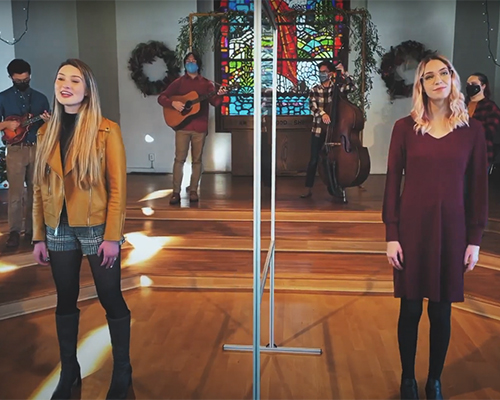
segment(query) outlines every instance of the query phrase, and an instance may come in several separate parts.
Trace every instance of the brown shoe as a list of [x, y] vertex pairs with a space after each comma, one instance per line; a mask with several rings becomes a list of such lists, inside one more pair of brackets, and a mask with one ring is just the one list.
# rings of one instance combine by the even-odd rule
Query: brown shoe
[[19, 232], [13, 231], [11, 231], [8, 239], [6, 243], [6, 247], [9, 248], [16, 248], [19, 246], [20, 240], [20, 236]]
[[171, 204], [169, 205], [174, 205], [179, 204], [181, 199], [180, 198], [180, 193], [174, 192], [173, 192], [169, 203]]
[[199, 199], [198, 195], [196, 191], [190, 191], [189, 198], [191, 203], [192, 202], [198, 202], [199, 200]]

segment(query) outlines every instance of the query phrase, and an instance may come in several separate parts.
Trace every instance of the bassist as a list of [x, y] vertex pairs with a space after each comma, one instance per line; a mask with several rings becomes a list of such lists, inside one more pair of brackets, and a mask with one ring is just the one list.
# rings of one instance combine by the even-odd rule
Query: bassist
[[13, 131], [19, 127], [19, 121], [6, 121], [5, 119], [12, 116], [22, 116], [27, 114], [42, 115], [43, 120], [30, 125], [24, 139], [18, 143], [7, 146], [6, 164], [7, 168], [7, 176], [9, 184], [8, 195], [8, 218], [10, 234], [6, 243], [8, 248], [15, 248], [19, 246], [20, 240], [20, 232], [22, 231], [24, 182], [26, 181], [27, 189], [27, 195], [25, 201], [25, 239], [31, 243], [32, 236], [33, 172], [36, 148], [36, 133], [42, 124], [49, 119], [49, 104], [46, 96], [30, 87], [31, 67], [25, 60], [15, 59], [9, 63], [7, 69], [9, 76], [13, 82], [13, 86], [0, 93], [0, 132], [7, 129]]
[[[321, 62], [318, 66], [320, 83], [311, 88], [309, 99], [310, 110], [313, 116], [313, 122], [311, 134], [311, 154], [309, 163], [307, 169], [305, 185], [307, 190], [299, 197], [307, 198], [312, 196], [312, 189], [314, 182], [319, 160], [320, 152], [325, 141], [326, 130], [321, 128], [326, 124], [334, 123], [326, 111], [328, 105], [332, 102], [335, 86], [333, 79], [335, 71], [340, 74], [339, 88], [342, 94], [346, 94], [352, 92], [355, 88], [352, 78], [345, 70], [340, 60], [334, 58], [334, 62], [326, 61]], [[345, 198], [345, 194], [343, 189], [339, 187], [338, 192], [339, 196], [334, 196], [334, 199], [343, 202]]]
[[[175, 159], [173, 169], [173, 192], [170, 201], [171, 205], [180, 204], [180, 194], [183, 175], [183, 166], [187, 156], [190, 143], [191, 143], [192, 167], [192, 173], [189, 188], [190, 192], [189, 197], [190, 202], [198, 202], [198, 188], [202, 170], [202, 157], [203, 149], [208, 130], [209, 103], [216, 107], [220, 106], [223, 100], [222, 96], [227, 92], [220, 88], [215, 96], [201, 102], [199, 112], [187, 119], [184, 124], [177, 128], [175, 133]], [[179, 112], [184, 111], [184, 104], [179, 101], [172, 101], [171, 97], [175, 96], [184, 95], [192, 91], [196, 91], [200, 97], [214, 91], [214, 84], [201, 75], [202, 61], [196, 53], [190, 52], [184, 57], [185, 74], [170, 84], [167, 88], [158, 98], [158, 103], [164, 107], [172, 107]]]

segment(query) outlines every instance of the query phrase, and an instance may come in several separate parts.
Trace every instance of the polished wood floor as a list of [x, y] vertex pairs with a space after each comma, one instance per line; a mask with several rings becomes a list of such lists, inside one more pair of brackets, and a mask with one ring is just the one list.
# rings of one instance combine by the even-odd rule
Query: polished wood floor
[[[123, 246], [124, 280], [147, 275], [156, 287], [187, 289], [197, 288], [250, 290], [252, 286], [252, 253], [253, 243], [252, 178], [234, 177], [229, 174], [205, 174], [202, 180], [199, 203], [190, 204], [184, 192], [181, 206], [170, 206], [165, 191], [171, 187], [171, 175], [128, 175], [126, 234], [128, 242]], [[381, 208], [385, 176], [376, 175], [369, 178], [363, 188], [348, 188], [349, 203], [345, 205], [334, 204], [320, 181], [316, 185], [312, 199], [302, 199], [298, 196], [303, 190], [303, 177], [279, 177], [277, 184], [276, 264], [276, 286], [278, 290], [372, 293], [390, 293], [392, 289], [392, 270], [388, 267], [385, 257], [384, 227], [381, 220]], [[45, 296], [53, 296], [55, 292], [49, 268], [35, 265], [31, 255], [31, 245], [25, 242], [15, 251], [7, 251], [2, 245], [6, 238], [5, 233], [0, 239], [0, 317], [27, 309], [20, 302]], [[500, 194], [494, 187], [490, 192], [490, 220], [483, 241], [479, 266], [466, 277], [466, 293], [469, 300], [479, 300], [488, 304], [484, 310], [478, 303], [470, 303], [470, 307], [485, 315], [492, 315], [488, 307], [496, 306], [500, 317], [500, 227], [500, 221], [495, 218], [500, 202]], [[262, 262], [264, 261], [269, 241], [269, 187], [262, 189]], [[93, 284], [88, 266], [84, 265], [81, 278], [82, 287], [92, 288]], [[0, 232], [7, 233], [7, 221], [0, 216]], [[154, 213], [148, 216], [144, 214], [142, 207], [149, 207]], [[9, 313], [3, 313], [3, 305], [11, 307]], [[146, 196], [159, 197], [152, 200], [143, 200]], [[134, 287], [136, 281], [130, 282], [129, 287]]]
[[[322, 348], [323, 354], [319, 356], [276, 354], [261, 354], [261, 397], [265, 399], [398, 399], [400, 371], [396, 332], [398, 301], [386, 296], [315, 295], [278, 293], [276, 297], [276, 345], [281, 346]], [[222, 350], [223, 344], [252, 344], [252, 299], [249, 293], [203, 291], [164, 291], [144, 288], [124, 294], [133, 315], [131, 355], [133, 366], [133, 393], [137, 399], [248, 399], [252, 397], [252, 356], [248, 353], [227, 352]], [[0, 399], [47, 399], [56, 381], [46, 384], [47, 377], [58, 376], [58, 352], [52, 310], [0, 322]], [[445, 399], [500, 399], [500, 322], [455, 309], [452, 315], [452, 338], [442, 380]], [[103, 310], [96, 300], [81, 304], [79, 357], [84, 373], [81, 399], [104, 399], [109, 382], [112, 365]], [[424, 312], [421, 322], [416, 371], [421, 398], [425, 398], [424, 388], [428, 365], [428, 321]], [[263, 303], [262, 344], [267, 344], [268, 305], [266, 296]]]
[[[251, 398], [251, 354], [222, 352], [224, 343], [250, 344], [252, 337], [252, 279], [253, 191], [251, 178], [233, 177], [229, 174], [204, 174], [201, 186], [199, 203], [190, 204], [185, 192], [180, 206], [169, 206], [165, 190], [171, 189], [171, 175], [130, 175], [128, 179], [126, 232], [128, 241], [123, 247], [122, 287], [133, 314], [132, 352], [135, 396], [139, 399], [222, 399]], [[385, 176], [371, 176], [363, 187], [348, 189], [349, 205], [334, 204], [319, 181], [311, 199], [299, 199], [305, 178], [279, 177], [277, 185], [276, 261], [276, 343], [280, 346], [322, 347], [323, 356], [262, 355], [262, 398], [279, 399], [397, 399], [400, 373], [395, 330], [399, 302], [392, 298], [392, 271], [385, 258], [384, 227], [380, 218]], [[6, 217], [6, 191], [0, 191], [0, 297], [0, 399], [27, 398], [48, 398], [57, 375], [58, 357], [53, 315], [55, 292], [49, 268], [34, 265], [30, 243], [24, 243], [15, 251], [6, 251], [4, 245], [8, 231]], [[500, 399], [500, 320], [500, 297], [500, 189], [490, 189], [490, 218], [481, 249], [480, 263], [474, 272], [466, 276], [466, 302], [453, 310], [453, 338], [443, 377], [445, 396], [458, 399]], [[82, 398], [96, 399], [105, 397], [111, 371], [111, 364], [104, 313], [96, 300], [81, 301], [81, 359], [85, 372]], [[422, 399], [427, 367], [428, 341], [428, 321], [422, 318], [417, 370]], [[262, 187], [262, 264], [269, 244], [269, 188]], [[81, 275], [82, 299], [92, 298], [93, 283], [88, 264], [84, 262]], [[263, 344], [267, 344], [267, 293], [263, 305]], [[158, 198], [144, 201], [146, 195]]]

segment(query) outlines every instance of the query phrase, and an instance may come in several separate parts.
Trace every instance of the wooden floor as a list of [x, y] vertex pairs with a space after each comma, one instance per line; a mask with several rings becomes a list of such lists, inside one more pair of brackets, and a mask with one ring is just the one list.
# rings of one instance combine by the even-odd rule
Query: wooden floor
[[[124, 273], [124, 287], [139, 287], [141, 275], [149, 277], [154, 287], [188, 289], [250, 290], [252, 286], [252, 254], [253, 242], [252, 179], [224, 174], [205, 174], [202, 180], [199, 203], [189, 204], [185, 191], [181, 206], [170, 206], [166, 190], [171, 188], [171, 175], [128, 175], [126, 234], [127, 242], [123, 247]], [[392, 293], [392, 272], [385, 259], [384, 227], [380, 217], [385, 176], [370, 176], [363, 188], [348, 188], [349, 203], [345, 205], [333, 204], [324, 186], [318, 181], [312, 198], [300, 199], [298, 195], [303, 191], [303, 178], [279, 177], [277, 184], [276, 267], [276, 289], [281, 290], [371, 294]], [[0, 319], [26, 312], [35, 311], [37, 301], [45, 307], [53, 305], [55, 292], [49, 268], [34, 265], [30, 243], [24, 243], [17, 251], [9, 252], [3, 248], [0, 257]], [[474, 272], [466, 277], [467, 308], [472, 311], [500, 318], [500, 219], [495, 218], [500, 209], [500, 192], [493, 186], [490, 192], [490, 218], [481, 249], [480, 263]], [[270, 217], [269, 210], [270, 190], [264, 187], [262, 191], [262, 263], [265, 258], [269, 242]], [[88, 299], [94, 294], [90, 270], [84, 265], [81, 282]], [[7, 221], [0, 216], [0, 232], [7, 233]], [[146, 217], [143, 207], [149, 207], [153, 214]], [[0, 240], [5, 241], [5, 233]]]
[[[250, 344], [252, 339], [252, 304], [251, 300], [253, 247], [252, 179], [222, 174], [205, 174], [200, 187], [200, 203], [190, 204], [184, 191], [181, 206], [170, 206], [166, 190], [171, 188], [171, 175], [128, 175], [126, 241], [123, 247], [122, 288], [133, 314], [132, 352], [135, 396], [139, 399], [182, 398], [226, 399], [251, 398], [252, 359], [250, 354], [222, 352], [223, 343]], [[398, 394], [400, 369], [396, 341], [397, 300], [392, 298], [392, 271], [385, 258], [384, 227], [380, 218], [385, 176], [371, 176], [362, 188], [348, 188], [349, 204], [334, 204], [319, 181], [311, 199], [299, 199], [305, 178], [280, 177], [277, 182], [276, 247], [276, 341], [279, 346], [322, 347], [323, 356], [262, 355], [262, 398], [396, 399]], [[26, 398], [47, 398], [56, 382], [58, 359], [53, 313], [55, 292], [49, 268], [34, 265], [29, 242], [14, 251], [7, 251], [4, 246], [8, 230], [6, 215], [6, 191], [0, 191], [0, 361], [0, 399]], [[480, 261], [474, 272], [466, 275], [466, 302], [455, 306], [453, 313], [453, 338], [443, 378], [445, 396], [458, 399], [500, 399], [500, 320], [500, 271], [500, 190], [493, 186], [490, 191], [490, 218], [481, 249]], [[89, 268], [85, 261], [81, 276], [81, 359], [85, 374], [82, 398], [96, 399], [105, 397], [111, 369], [107, 331], [103, 312], [97, 301]], [[262, 187], [261, 265], [265, 259], [270, 237], [270, 189]], [[417, 367], [421, 396], [426, 377], [428, 346], [428, 321], [422, 318]], [[263, 305], [263, 344], [267, 344], [267, 293]]]
[[[265, 399], [398, 399], [400, 371], [396, 332], [398, 301], [386, 296], [315, 295], [282, 293], [276, 295], [276, 345], [321, 348], [324, 354], [318, 356], [280, 354], [262, 355], [261, 396]], [[246, 293], [203, 291], [166, 291], [144, 288], [128, 292], [125, 296], [133, 316], [131, 352], [134, 394], [136, 399], [248, 399], [252, 397], [252, 356], [248, 353], [224, 352], [222, 344], [252, 344], [252, 314], [251, 295]], [[53, 389], [58, 371], [58, 353], [52, 310], [0, 321], [0, 399], [46, 399]], [[452, 315], [452, 339], [442, 379], [444, 398], [461, 399], [500, 399], [500, 322], [455, 309]], [[112, 365], [103, 309], [93, 300], [81, 304], [79, 357], [84, 375], [81, 399], [104, 399], [108, 388]], [[416, 370], [421, 398], [425, 398], [424, 388], [428, 365], [428, 322], [425, 313], [421, 321]], [[267, 297], [263, 305], [262, 344], [267, 344]]]

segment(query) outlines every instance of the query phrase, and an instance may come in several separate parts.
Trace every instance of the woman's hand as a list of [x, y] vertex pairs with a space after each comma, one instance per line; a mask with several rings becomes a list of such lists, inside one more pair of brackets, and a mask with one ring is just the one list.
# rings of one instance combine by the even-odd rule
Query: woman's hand
[[97, 255], [99, 256], [103, 255], [103, 260], [100, 266], [105, 266], [105, 269], [112, 268], [118, 256], [120, 249], [119, 242], [115, 241], [103, 241], [99, 247]]
[[386, 254], [390, 265], [394, 268], [398, 270], [403, 270], [403, 265], [402, 267], [403, 259], [403, 252], [400, 243], [397, 241], [389, 241], [391, 242], [387, 242], [387, 250]]
[[35, 260], [38, 264], [46, 266], [49, 265], [49, 260], [47, 248], [46, 243], [43, 241], [39, 242], [37, 242], [34, 246], [33, 255], [35, 259]]
[[478, 261], [479, 257], [479, 251], [480, 247], [476, 245], [468, 245], [466, 250], [464, 259], [465, 271], [466, 272], [472, 271], [475, 267]]

